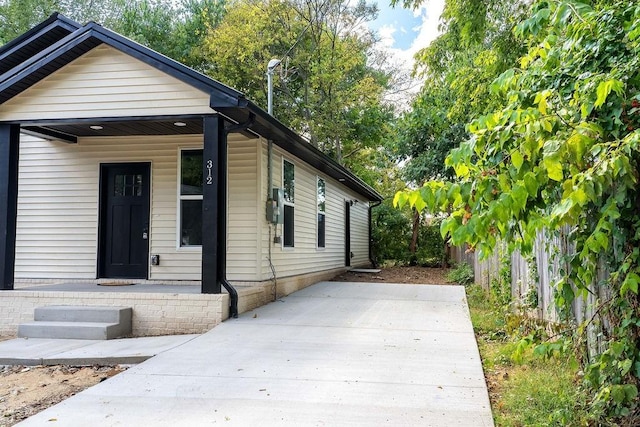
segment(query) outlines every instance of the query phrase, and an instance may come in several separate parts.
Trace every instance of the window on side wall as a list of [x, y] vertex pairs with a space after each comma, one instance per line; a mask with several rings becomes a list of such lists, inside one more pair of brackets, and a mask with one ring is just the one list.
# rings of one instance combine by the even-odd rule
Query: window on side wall
[[283, 228], [283, 247], [294, 247], [294, 228], [295, 196], [295, 175], [294, 164], [286, 160], [283, 160], [283, 176], [284, 200], [284, 204], [283, 209], [284, 213]]
[[325, 246], [326, 213], [325, 209], [326, 207], [326, 186], [325, 182], [322, 178], [318, 177], [317, 180], [317, 248], [324, 248]]
[[198, 247], [202, 245], [202, 216], [203, 182], [203, 150], [181, 150], [180, 155], [179, 222], [179, 239], [180, 247]]

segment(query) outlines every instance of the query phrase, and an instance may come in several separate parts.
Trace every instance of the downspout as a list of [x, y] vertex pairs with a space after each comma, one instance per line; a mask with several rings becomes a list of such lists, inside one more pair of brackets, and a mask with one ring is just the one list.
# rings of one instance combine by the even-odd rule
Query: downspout
[[[227, 229], [227, 203], [228, 199], [227, 180], [227, 174], [223, 174], [224, 178], [224, 182], [219, 183], [221, 195], [219, 200], [224, 201], [218, 206], [224, 206], [224, 218], [223, 225], [218, 237], [224, 239], [224, 248], [220, 250], [221, 261], [218, 267], [218, 279], [222, 286], [226, 289], [230, 296], [230, 308], [229, 315], [234, 318], [238, 318], [238, 295], [237, 291], [228, 281], [226, 277], [227, 265], [226, 249]], [[228, 134], [243, 131], [249, 128], [254, 122], [256, 114], [250, 113], [247, 122], [237, 124], [225, 128], [225, 141]], [[224, 150], [224, 159], [218, 159], [222, 164], [227, 165], [227, 150]]]
[[368, 217], [369, 239], [369, 259], [373, 267], [377, 269], [377, 264], [373, 256], [373, 251], [372, 247], [373, 243], [372, 232], [372, 209], [380, 205], [383, 201], [377, 201], [369, 204], [368, 213]]

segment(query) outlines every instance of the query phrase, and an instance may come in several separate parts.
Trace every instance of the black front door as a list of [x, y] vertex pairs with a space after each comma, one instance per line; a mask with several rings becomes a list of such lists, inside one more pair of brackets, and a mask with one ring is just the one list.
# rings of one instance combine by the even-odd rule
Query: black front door
[[100, 215], [99, 276], [105, 278], [129, 278], [146, 279], [148, 271], [148, 262], [150, 179], [150, 165], [146, 163], [126, 163], [122, 164], [101, 164]]

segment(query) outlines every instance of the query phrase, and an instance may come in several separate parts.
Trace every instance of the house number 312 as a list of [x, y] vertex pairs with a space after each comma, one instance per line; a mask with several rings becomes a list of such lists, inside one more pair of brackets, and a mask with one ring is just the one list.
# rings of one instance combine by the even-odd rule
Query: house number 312
[[213, 183], [212, 172], [212, 168], [213, 164], [212, 160], [208, 159], [206, 163], [207, 172], [206, 183], [207, 185], [211, 185]]

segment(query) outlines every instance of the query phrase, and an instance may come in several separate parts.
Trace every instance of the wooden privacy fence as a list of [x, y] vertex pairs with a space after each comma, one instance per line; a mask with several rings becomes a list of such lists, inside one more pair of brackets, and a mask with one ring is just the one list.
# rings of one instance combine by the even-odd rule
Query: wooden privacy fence
[[[576, 249], [569, 239], [569, 229], [564, 229], [556, 236], [551, 237], [543, 233], [539, 233], [536, 239], [532, 256], [526, 258], [517, 252], [507, 256], [506, 245], [498, 245], [491, 256], [481, 261], [476, 253], [468, 252], [466, 247], [454, 247], [449, 254], [456, 263], [466, 262], [474, 268], [475, 283], [488, 290], [494, 284], [499, 283], [506, 276], [500, 269], [510, 266], [510, 286], [512, 301], [530, 316], [546, 322], [556, 323], [560, 321], [560, 316], [554, 304], [554, 292], [556, 284], [568, 267], [563, 261], [563, 255], [570, 254]], [[568, 320], [577, 324], [599, 315], [594, 308], [597, 302], [608, 298], [609, 290], [605, 287], [594, 284], [590, 287], [591, 291], [586, 299], [578, 296], [574, 299]], [[607, 319], [598, 318], [596, 322], [591, 322], [587, 330], [590, 355], [601, 349], [601, 336], [596, 324], [608, 328]], [[607, 277], [606, 267], [600, 266], [596, 281], [601, 281]]]

